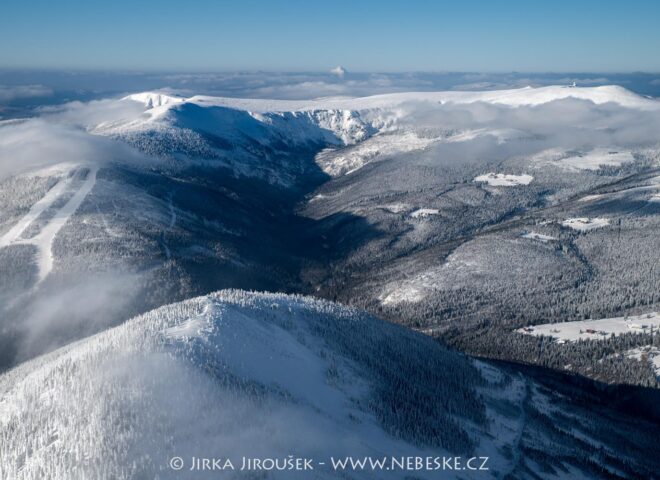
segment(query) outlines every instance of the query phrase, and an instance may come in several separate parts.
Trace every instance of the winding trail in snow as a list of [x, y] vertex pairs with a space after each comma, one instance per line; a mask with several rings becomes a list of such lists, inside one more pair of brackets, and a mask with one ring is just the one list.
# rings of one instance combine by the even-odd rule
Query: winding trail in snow
[[73, 179], [70, 175], [53, 186], [42, 199], [35, 203], [28, 213], [11, 229], [0, 239], [0, 248], [13, 244], [32, 244], [38, 248], [37, 264], [38, 268], [38, 283], [44, 280], [53, 269], [54, 260], [52, 252], [52, 245], [58, 233], [80, 206], [93, 188], [96, 182], [98, 167], [91, 166], [82, 185], [67, 202], [41, 230], [38, 234], [29, 239], [20, 239], [21, 233], [63, 194]]

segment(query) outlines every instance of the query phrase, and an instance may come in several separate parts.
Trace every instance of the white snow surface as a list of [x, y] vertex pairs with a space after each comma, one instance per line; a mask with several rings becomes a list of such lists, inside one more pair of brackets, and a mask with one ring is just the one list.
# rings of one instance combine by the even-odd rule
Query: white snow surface
[[454, 252], [448, 257], [446, 262], [438, 266], [432, 266], [402, 281], [394, 282], [380, 297], [382, 305], [394, 306], [405, 302], [410, 303], [415, 303], [422, 300], [435, 290], [449, 284], [458, 286], [461, 282], [472, 273], [481, 273], [483, 266], [477, 258], [466, 258], [459, 253]]
[[185, 101], [186, 99], [181, 97], [155, 92], [145, 92], [141, 93], [132, 94], [124, 98], [124, 100], [133, 100], [144, 104], [146, 108], [161, 107], [167, 105], [177, 104]]
[[[654, 110], [660, 108], [660, 104], [657, 100], [644, 97], [618, 86], [581, 87], [573, 88], [562, 86], [548, 86], [535, 88], [529, 87], [510, 90], [415, 92], [384, 94], [358, 98], [330, 98], [311, 100], [291, 100], [245, 99], [196, 95], [184, 100], [202, 106], [221, 106], [260, 113], [329, 109], [363, 110], [393, 108], [409, 102], [447, 103], [464, 104], [482, 102], [512, 106], [532, 106], [569, 98], [589, 101], [595, 104], [614, 103], [625, 107]], [[138, 94], [130, 95], [127, 99], [144, 102], [144, 98], [149, 98], [155, 95], [163, 95], [156, 92], [144, 92]]]
[[492, 186], [502, 186], [507, 187], [523, 185], [527, 185], [531, 183], [533, 179], [533, 176], [526, 174], [519, 175], [498, 173], [489, 173], [475, 177], [474, 182], [480, 182], [487, 183]]
[[439, 210], [438, 209], [428, 208], [421, 208], [412, 212], [410, 215], [413, 218], [422, 218], [434, 215], [438, 215], [439, 214]]
[[652, 330], [657, 332], [660, 327], [660, 313], [655, 312], [627, 317], [617, 317], [600, 319], [543, 324], [518, 329], [517, 332], [529, 335], [539, 336], [543, 335], [552, 337], [559, 341], [570, 342], [581, 340], [600, 340], [608, 338], [611, 334], [618, 335], [626, 333], [647, 333]]
[[[408, 282], [398, 288], [393, 289], [391, 292], [381, 296], [380, 300], [383, 305], [392, 305], [392, 306], [407, 302], [408, 303], [415, 303], [424, 299], [427, 295], [427, 291], [428, 289], [426, 285], [416, 285], [412, 282]], [[424, 280], [425, 278], [420, 279]]]
[[583, 217], [577, 217], [573, 218], [569, 218], [561, 222], [561, 225], [575, 230], [582, 231], [587, 231], [596, 229], [604, 227], [609, 225], [609, 220], [605, 218], [601, 218], [597, 217], [593, 218]]
[[403, 203], [394, 203], [390, 204], [386, 204], [379, 207], [391, 213], [397, 214], [402, 213], [408, 210], [411, 207], [407, 204]]
[[528, 232], [521, 235], [522, 239], [523, 238], [540, 241], [540, 242], [545, 243], [552, 241], [557, 240], [556, 238], [551, 236], [535, 232]]
[[200, 156], [210, 152], [199, 152], [200, 144], [199, 134], [210, 135], [224, 140], [227, 148], [236, 156], [236, 148], [246, 146], [249, 153], [256, 146], [268, 146], [279, 151], [312, 144], [341, 145], [351, 145], [364, 140], [374, 133], [373, 128], [363, 120], [358, 112], [348, 109], [315, 108], [311, 109], [270, 110], [262, 108], [246, 109], [239, 98], [232, 102], [227, 99], [198, 98], [184, 99], [147, 92], [126, 97], [121, 101], [139, 101], [145, 104], [145, 111], [136, 116], [90, 126], [89, 130], [95, 134], [125, 138], [145, 133], [166, 136], [178, 146], [186, 147]]

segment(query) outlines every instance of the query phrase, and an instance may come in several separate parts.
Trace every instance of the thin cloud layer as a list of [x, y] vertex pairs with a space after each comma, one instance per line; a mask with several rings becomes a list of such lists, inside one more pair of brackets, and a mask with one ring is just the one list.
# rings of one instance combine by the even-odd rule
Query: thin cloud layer
[[[101, 164], [113, 161], [144, 161], [145, 157], [126, 145], [108, 138], [90, 134], [81, 126], [69, 123], [60, 123], [45, 117], [19, 121], [0, 123], [0, 180], [12, 175], [61, 163], [76, 163]], [[73, 115], [73, 110], [66, 114]], [[80, 119], [85, 119], [81, 114]]]
[[53, 91], [51, 88], [41, 85], [0, 85], [0, 104], [18, 99], [32, 98], [35, 97], [44, 97], [53, 95]]
[[396, 128], [403, 131], [414, 131], [431, 138], [443, 135], [447, 132], [474, 132], [462, 141], [431, 143], [429, 147], [417, 153], [414, 160], [436, 166], [455, 164], [502, 162], [513, 158], [528, 159], [523, 162], [529, 168], [534, 168], [533, 156], [547, 150], [586, 152], [599, 147], [640, 151], [645, 149], [660, 150], [660, 144], [657, 133], [660, 129], [660, 110], [641, 111], [611, 103], [597, 105], [589, 101], [569, 98], [549, 102], [541, 105], [513, 107], [482, 102], [467, 104], [456, 104], [448, 103], [441, 105], [417, 102], [402, 105], [397, 111]]

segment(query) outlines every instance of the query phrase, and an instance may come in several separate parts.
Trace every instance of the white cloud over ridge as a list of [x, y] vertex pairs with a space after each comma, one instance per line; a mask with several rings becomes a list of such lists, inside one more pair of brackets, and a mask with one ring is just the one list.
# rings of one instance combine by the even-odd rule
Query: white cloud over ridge
[[131, 109], [132, 105], [114, 101], [100, 101], [87, 103], [77, 102], [65, 105], [55, 110], [44, 110], [41, 116], [32, 118], [0, 122], [0, 179], [20, 173], [61, 163], [103, 164], [112, 161], [144, 161], [145, 157], [127, 145], [105, 137], [90, 134], [87, 130], [87, 126], [124, 117]]

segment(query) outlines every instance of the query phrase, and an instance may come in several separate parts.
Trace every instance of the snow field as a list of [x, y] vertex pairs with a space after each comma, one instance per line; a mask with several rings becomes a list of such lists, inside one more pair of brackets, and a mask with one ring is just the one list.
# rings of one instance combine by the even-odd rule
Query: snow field
[[487, 183], [491, 186], [495, 186], [510, 187], [530, 184], [533, 180], [533, 176], [525, 174], [519, 175], [496, 173], [489, 173], [475, 177], [474, 181], [477, 182]]
[[626, 317], [617, 317], [602, 319], [576, 321], [536, 325], [516, 330], [523, 334], [537, 336], [543, 335], [552, 337], [561, 342], [572, 342], [580, 340], [594, 340], [605, 339], [612, 335], [619, 335], [627, 333], [646, 333], [660, 329], [660, 314], [656, 312], [646, 314]]

